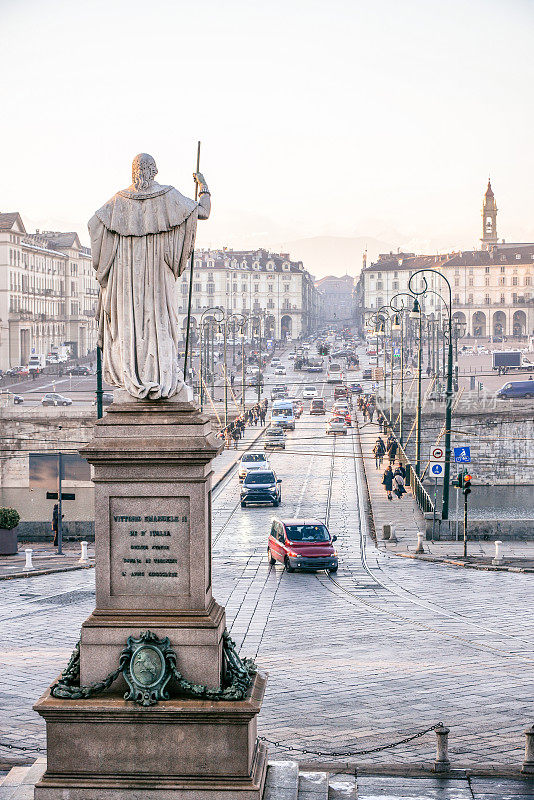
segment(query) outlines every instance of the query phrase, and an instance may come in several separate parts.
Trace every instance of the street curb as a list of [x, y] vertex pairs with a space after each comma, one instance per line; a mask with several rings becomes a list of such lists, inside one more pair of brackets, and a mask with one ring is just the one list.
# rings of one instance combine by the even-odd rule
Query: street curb
[[511, 567], [503, 566], [499, 566], [471, 563], [467, 563], [450, 559], [430, 555], [402, 553], [393, 551], [386, 548], [380, 548], [384, 552], [400, 557], [429, 562], [443, 564], [449, 566], [460, 567], [485, 571], [525, 573], [534, 573], [534, 568]]
[[[0, 575], [0, 581], [7, 580], [11, 580], [21, 578], [28, 578], [32, 577], [73, 571], [83, 569], [90, 569], [95, 567], [93, 563], [88, 565], [77, 565], [47, 569], [37, 569], [30, 572], [17, 572], [7, 575]], [[212, 490], [217, 488], [228, 475], [236, 466], [241, 456], [239, 457], [229, 465], [212, 486]], [[265, 425], [259, 432], [249, 443], [247, 447], [242, 450], [235, 451], [241, 454], [250, 450], [261, 437], [269, 425]]]
[[468, 779], [471, 777], [503, 779], [501, 778], [520, 780], [530, 785], [533, 777], [521, 773], [521, 766], [513, 767], [508, 767], [496, 764], [480, 765], [461, 765], [451, 769], [447, 772], [435, 772], [433, 768], [433, 762], [426, 762], [410, 764], [376, 764], [372, 762], [334, 761], [310, 761], [298, 760], [299, 768], [308, 771], [312, 771], [372, 776], [411, 777], [430, 777], [440, 780]]
[[47, 569], [37, 569], [27, 572], [18, 572], [7, 575], [0, 576], [0, 581], [5, 580], [10, 580], [18, 578], [27, 578], [35, 576], [65, 572], [86, 569], [90, 569], [94, 568], [95, 564], [90, 564], [88, 565], [77, 565]]

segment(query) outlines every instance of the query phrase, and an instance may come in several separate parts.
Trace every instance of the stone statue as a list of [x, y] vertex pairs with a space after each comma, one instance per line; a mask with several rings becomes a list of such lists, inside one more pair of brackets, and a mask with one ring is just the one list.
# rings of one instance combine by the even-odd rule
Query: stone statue
[[141, 153], [134, 158], [132, 165], [132, 185], [114, 195], [88, 222], [91, 241], [93, 264], [100, 287], [96, 316], [98, 321], [98, 344], [103, 350], [103, 378], [113, 386], [123, 388], [134, 398], [154, 400], [173, 397], [184, 388], [178, 357], [179, 333], [175, 286], [177, 277], [185, 270], [194, 245], [197, 219], [208, 219], [211, 209], [210, 194], [201, 172], [193, 175], [200, 192], [198, 203], [184, 196], [171, 186], [160, 185], [153, 180], [158, 171], [154, 160], [149, 154]]

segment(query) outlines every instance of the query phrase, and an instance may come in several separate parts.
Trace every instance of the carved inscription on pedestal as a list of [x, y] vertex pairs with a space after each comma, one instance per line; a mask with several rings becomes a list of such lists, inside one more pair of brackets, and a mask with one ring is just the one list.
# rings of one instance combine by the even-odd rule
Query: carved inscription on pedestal
[[149, 497], [145, 498], [111, 497], [110, 502], [110, 559], [111, 595], [137, 595], [168, 596], [189, 594], [189, 547], [190, 505], [188, 497]]

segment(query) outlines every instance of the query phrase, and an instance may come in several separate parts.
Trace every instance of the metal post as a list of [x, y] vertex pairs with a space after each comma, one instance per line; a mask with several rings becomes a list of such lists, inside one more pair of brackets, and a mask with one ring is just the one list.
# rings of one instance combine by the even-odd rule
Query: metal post
[[453, 358], [452, 325], [451, 308], [449, 311], [449, 338], [448, 347], [447, 370], [446, 404], [445, 425], [445, 451], [444, 480], [442, 500], [442, 519], [447, 521], [449, 514], [450, 469], [451, 452], [452, 403], [453, 393], [452, 387], [453, 373]]
[[460, 488], [456, 487], [456, 541], [460, 540], [459, 539], [459, 489]]
[[[384, 407], [385, 409], [387, 395], [386, 382], [386, 321], [384, 317], [384, 335], [382, 345], [383, 343], [383, 359], [384, 363], [383, 370], [383, 393], [384, 391], [383, 398]], [[378, 364], [378, 357], [377, 362]]]
[[437, 739], [437, 744], [436, 757], [433, 769], [434, 772], [446, 772], [450, 771], [450, 762], [448, 756], [448, 736], [450, 729], [442, 725], [440, 725], [435, 731]]
[[403, 412], [404, 390], [404, 314], [402, 311], [401, 316], [401, 350], [400, 373], [400, 399], [399, 422], [399, 440], [402, 447], [403, 444]]
[[464, 558], [467, 558], [467, 536], [468, 514], [468, 496], [464, 491], [464, 520], [463, 543], [463, 552]]
[[391, 329], [391, 320], [390, 322], [390, 383], [390, 424], [393, 432], [394, 421], [393, 423], [393, 376], [394, 356], [394, 352], [393, 333]]
[[241, 353], [242, 361], [242, 396], [242, 414], [245, 415], [245, 376], [246, 372], [245, 365], [245, 334], [243, 329], [242, 341], [241, 343], [242, 355]]
[[202, 376], [203, 369], [203, 327], [204, 323], [201, 316], [200, 328], [199, 349], [199, 399], [200, 411], [204, 410], [203, 409], [203, 374]]
[[[189, 348], [192, 295], [194, 272], [194, 248], [191, 253], [190, 260], [189, 290], [188, 295], [188, 308], [187, 319], [186, 338], [184, 360], [184, 381], [187, 381], [187, 368]], [[201, 144], [198, 140], [197, 149], [197, 155], [196, 172], [199, 173], [200, 148]], [[197, 200], [198, 194], [198, 185], [195, 181], [195, 201]]]
[[228, 424], [228, 393], [227, 370], [227, 320], [224, 320], [222, 324], [223, 324], [224, 336], [223, 343], [224, 341], [224, 407], [225, 409], [224, 414], [225, 428]]
[[416, 475], [420, 478], [421, 458], [421, 383], [422, 361], [422, 311], [420, 308], [419, 313], [419, 332], [418, 355], [418, 379], [417, 402], [416, 429], [416, 463], [415, 467]]
[[60, 450], [58, 453], [58, 481], [57, 479], [58, 499], [58, 547], [57, 554], [62, 556], [62, 454]]
[[96, 352], [96, 395], [97, 419], [103, 418], [103, 399], [102, 376], [102, 350], [97, 345]]
[[262, 373], [262, 340], [261, 321], [261, 317], [258, 317], [259, 344], [259, 370], [257, 380], [257, 400], [260, 404], [261, 397], [261, 393], [260, 389]]

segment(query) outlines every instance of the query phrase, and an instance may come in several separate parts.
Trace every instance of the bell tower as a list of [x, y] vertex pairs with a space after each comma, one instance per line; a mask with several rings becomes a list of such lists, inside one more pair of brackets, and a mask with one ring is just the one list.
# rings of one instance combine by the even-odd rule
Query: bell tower
[[482, 249], [489, 249], [492, 244], [497, 244], [498, 240], [497, 233], [497, 208], [493, 191], [491, 185], [490, 180], [488, 180], [488, 184], [483, 203], [482, 212], [483, 223], [481, 240], [482, 244]]

